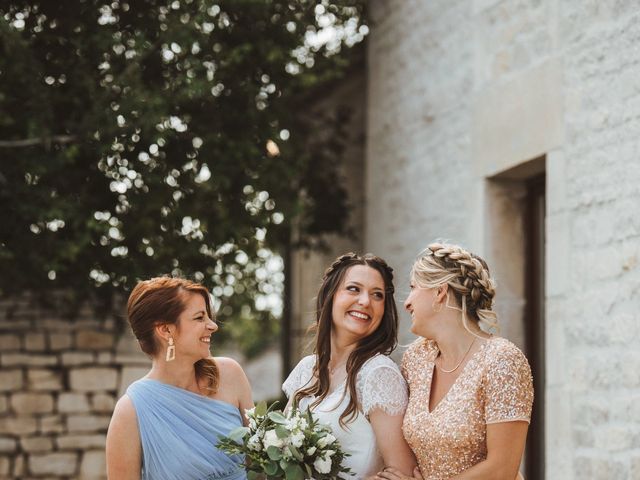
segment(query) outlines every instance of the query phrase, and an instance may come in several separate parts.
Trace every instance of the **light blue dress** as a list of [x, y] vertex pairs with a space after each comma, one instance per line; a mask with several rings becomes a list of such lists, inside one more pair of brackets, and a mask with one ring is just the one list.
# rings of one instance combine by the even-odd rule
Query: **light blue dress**
[[246, 480], [246, 472], [243, 465], [243, 457], [238, 455], [230, 456], [216, 448], [219, 436], [226, 435], [233, 429], [242, 425], [242, 418], [239, 409], [228, 403], [210, 398], [170, 385], [151, 379], [141, 379], [131, 384], [127, 390], [127, 394], [132, 401], [136, 412], [143, 453], [142, 468], [142, 480], [149, 480]]

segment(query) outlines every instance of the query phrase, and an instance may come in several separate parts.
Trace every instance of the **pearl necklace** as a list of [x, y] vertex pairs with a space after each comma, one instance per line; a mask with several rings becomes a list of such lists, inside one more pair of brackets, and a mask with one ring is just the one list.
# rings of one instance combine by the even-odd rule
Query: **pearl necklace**
[[[476, 340], [476, 338], [474, 338], [467, 350], [460, 361], [453, 369], [449, 370], [444, 369], [444, 368], [436, 363], [436, 365], [442, 373], [450, 373], [454, 372], [458, 369], [465, 359], [469, 353]], [[440, 355], [439, 353], [438, 358], [442, 359], [441, 354]], [[441, 360], [440, 364], [443, 361]]]

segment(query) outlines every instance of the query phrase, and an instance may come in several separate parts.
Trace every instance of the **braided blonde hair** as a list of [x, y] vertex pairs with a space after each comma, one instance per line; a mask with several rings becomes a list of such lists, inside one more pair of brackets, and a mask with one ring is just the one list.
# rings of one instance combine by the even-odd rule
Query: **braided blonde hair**
[[[421, 253], [412, 268], [411, 277], [418, 286], [424, 288], [437, 288], [446, 284], [461, 307], [463, 326], [472, 333], [467, 323], [469, 317], [487, 330], [497, 330], [497, 314], [492, 310], [495, 293], [495, 284], [490, 275], [488, 266], [482, 258], [456, 245], [439, 243], [432, 243]], [[446, 307], [457, 309], [457, 307], [449, 305], [448, 295]]]

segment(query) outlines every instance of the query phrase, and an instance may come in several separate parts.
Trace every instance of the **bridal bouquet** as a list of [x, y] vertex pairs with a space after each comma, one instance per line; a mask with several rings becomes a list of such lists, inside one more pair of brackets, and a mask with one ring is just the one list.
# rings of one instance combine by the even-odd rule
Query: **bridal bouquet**
[[265, 402], [261, 402], [255, 407], [246, 411], [250, 426], [236, 428], [226, 437], [221, 437], [217, 448], [230, 454], [244, 454], [248, 460], [247, 475], [249, 480], [254, 480], [263, 474], [268, 479], [302, 480], [306, 479], [323, 480], [337, 479], [340, 473], [350, 474], [350, 470], [342, 465], [342, 460], [346, 456], [329, 426], [318, 423], [309, 410], [304, 412], [294, 407], [287, 414], [275, 409], [275, 403], [268, 408]]

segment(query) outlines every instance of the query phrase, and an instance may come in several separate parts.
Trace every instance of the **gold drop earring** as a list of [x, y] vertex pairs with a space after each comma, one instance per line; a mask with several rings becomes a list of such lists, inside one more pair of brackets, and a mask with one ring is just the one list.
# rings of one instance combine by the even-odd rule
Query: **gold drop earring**
[[172, 336], [169, 337], [168, 345], [165, 358], [167, 362], [172, 362], [175, 358], [175, 349], [174, 340]]

